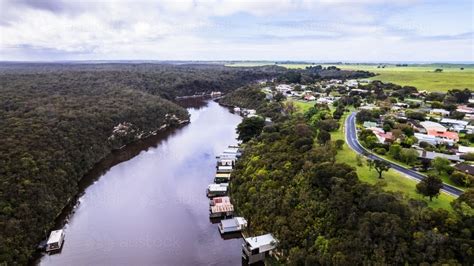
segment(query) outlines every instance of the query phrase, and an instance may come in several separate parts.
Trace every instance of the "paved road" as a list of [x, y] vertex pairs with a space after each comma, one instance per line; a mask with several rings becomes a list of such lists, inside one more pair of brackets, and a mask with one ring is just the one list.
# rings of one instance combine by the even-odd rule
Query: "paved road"
[[[356, 118], [356, 112], [352, 112], [347, 118], [345, 122], [345, 129], [346, 141], [351, 148], [358, 153], [364, 155], [368, 158], [374, 160], [383, 160], [388, 162], [392, 168], [400, 172], [410, 178], [418, 181], [422, 180], [425, 176], [416, 171], [403, 167], [397, 164], [393, 163], [370, 152], [364, 149], [357, 139], [357, 134], [355, 122]], [[459, 196], [464, 192], [457, 188], [447, 184], [444, 184], [442, 190], [445, 192], [454, 196]]]

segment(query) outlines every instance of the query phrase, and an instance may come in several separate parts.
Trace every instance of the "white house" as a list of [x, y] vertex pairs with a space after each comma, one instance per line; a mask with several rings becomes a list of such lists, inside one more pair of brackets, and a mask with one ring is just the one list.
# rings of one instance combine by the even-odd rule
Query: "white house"
[[420, 122], [420, 124], [426, 131], [427, 132], [433, 130], [439, 132], [445, 132], [447, 131], [446, 127], [445, 127], [438, 123], [430, 121], [422, 121], [424, 122]]
[[248, 265], [259, 261], [263, 261], [265, 259], [265, 255], [277, 247], [278, 240], [274, 238], [272, 234], [266, 234], [261, 236], [251, 237], [245, 238], [242, 247], [243, 254], [242, 255], [244, 259], [248, 261]]
[[450, 114], [450, 112], [444, 109], [437, 109], [435, 108], [430, 110], [430, 114], [435, 115], [445, 116], [449, 116]]
[[468, 153], [474, 153], [474, 147], [460, 146], [458, 148], [458, 153], [456, 154], [460, 155]]

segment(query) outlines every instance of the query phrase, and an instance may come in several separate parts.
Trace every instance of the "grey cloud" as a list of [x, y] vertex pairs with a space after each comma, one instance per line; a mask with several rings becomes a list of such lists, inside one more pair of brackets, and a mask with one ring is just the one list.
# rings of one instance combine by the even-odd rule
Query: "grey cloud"
[[54, 0], [18, 0], [13, 2], [14, 3], [18, 5], [22, 5], [27, 6], [34, 9], [38, 9], [50, 11], [54, 13], [60, 13], [66, 10], [68, 7], [67, 3], [62, 1]]

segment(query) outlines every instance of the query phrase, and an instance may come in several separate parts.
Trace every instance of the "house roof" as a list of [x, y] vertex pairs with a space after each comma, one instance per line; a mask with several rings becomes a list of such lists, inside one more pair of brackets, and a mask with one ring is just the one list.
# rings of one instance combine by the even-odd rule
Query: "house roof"
[[230, 203], [221, 203], [223, 204], [218, 204], [211, 207], [211, 212], [213, 213], [226, 212], [230, 212], [234, 211], [234, 206]]
[[219, 184], [210, 184], [208, 187], [209, 190], [212, 191], [227, 191], [228, 187], [228, 183], [223, 183]]
[[420, 122], [420, 125], [425, 128], [426, 131], [433, 130], [440, 131], [444, 131], [448, 130], [442, 125], [438, 123], [430, 121], [422, 121], [424, 122]]
[[51, 232], [47, 242], [47, 244], [50, 244], [59, 242], [61, 239], [62, 233], [63, 235], [63, 231], [62, 229], [60, 230], [56, 230]]
[[436, 108], [435, 109], [431, 109], [430, 112], [431, 113], [436, 113], [449, 114], [450, 112], [444, 109], [440, 109]]
[[440, 157], [445, 158], [451, 161], [462, 161], [458, 155], [452, 155], [440, 153], [433, 152], [422, 150], [417, 150], [419, 154], [419, 157], [432, 160], [433, 159], [437, 157]]
[[463, 146], [459, 146], [458, 148], [458, 152], [461, 153], [474, 153], [474, 147]]
[[457, 111], [467, 113], [474, 113], [474, 108], [469, 107], [465, 105], [462, 105], [457, 107]]
[[452, 119], [447, 118], [443, 118], [440, 122], [441, 123], [452, 124], [463, 125], [461, 126], [466, 126], [470, 123], [468, 121]]
[[216, 205], [219, 204], [231, 203], [230, 202], [230, 197], [226, 196], [224, 197], [217, 197], [212, 199], [212, 203]]
[[467, 164], [462, 163], [460, 164], [455, 165], [455, 168], [460, 171], [471, 175], [474, 175], [474, 166]]
[[233, 218], [231, 219], [229, 219], [221, 220], [221, 223], [223, 228], [236, 227], [239, 225], [237, 220]]
[[375, 122], [369, 121], [365, 121], [363, 124], [363, 125], [365, 128], [369, 128], [376, 127], [377, 125], [377, 123]]
[[455, 141], [459, 141], [459, 137], [457, 133], [456, 132], [444, 131], [444, 132], [431, 129], [432, 130], [427, 130], [427, 134], [431, 136], [440, 137], [450, 139]]
[[263, 246], [268, 245], [276, 246], [276, 244], [278, 241], [274, 238], [272, 234], [267, 234], [263, 235], [254, 237], [245, 238], [245, 241], [251, 248], [252, 249], [258, 248]]

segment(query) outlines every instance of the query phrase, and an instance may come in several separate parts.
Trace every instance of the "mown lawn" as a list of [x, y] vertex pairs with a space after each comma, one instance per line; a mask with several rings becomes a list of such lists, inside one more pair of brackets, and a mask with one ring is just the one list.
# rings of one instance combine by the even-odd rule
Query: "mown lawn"
[[309, 108], [313, 107], [316, 102], [317, 101], [301, 101], [292, 99], [288, 99], [287, 101], [291, 101], [295, 106], [297, 108], [298, 112], [304, 113], [304, 112], [308, 111]]
[[[434, 198], [431, 203], [428, 198], [423, 198], [420, 194], [416, 193], [416, 186], [417, 182], [415, 180], [405, 177], [400, 173], [392, 169], [383, 173], [383, 179], [379, 179], [376, 170], [370, 170], [367, 165], [357, 166], [356, 153], [345, 144], [342, 150], [338, 151], [336, 158], [339, 161], [344, 162], [356, 168], [360, 180], [372, 184], [378, 184], [382, 185], [384, 189], [388, 191], [399, 192], [411, 198], [422, 200], [428, 203], [429, 206], [433, 208], [441, 208], [452, 211], [450, 203], [455, 198], [442, 192], [438, 198]], [[331, 135], [332, 140], [342, 139], [345, 141], [343, 126], [336, 132], [332, 132]], [[341, 118], [341, 122], [344, 121], [348, 113], [347, 113]]]

